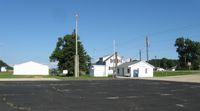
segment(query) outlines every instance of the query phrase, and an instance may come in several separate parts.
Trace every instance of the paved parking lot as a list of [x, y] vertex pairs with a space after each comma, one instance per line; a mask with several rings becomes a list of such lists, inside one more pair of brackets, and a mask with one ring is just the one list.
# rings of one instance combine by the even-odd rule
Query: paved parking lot
[[72, 80], [70, 81], [43, 81], [45, 82], [37, 81], [33, 82], [33, 81], [22, 82], [18, 81], [0, 81], [0, 111], [196, 111], [200, 109], [200, 83], [183, 83], [162, 81], [138, 80]]

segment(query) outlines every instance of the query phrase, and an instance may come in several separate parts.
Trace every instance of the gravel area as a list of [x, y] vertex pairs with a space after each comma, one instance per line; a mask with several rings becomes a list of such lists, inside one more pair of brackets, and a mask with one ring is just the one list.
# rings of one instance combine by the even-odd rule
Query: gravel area
[[137, 79], [148, 80], [152, 80], [167, 81], [182, 82], [189, 82], [196, 83], [200, 83], [200, 74], [195, 74], [191, 75], [187, 75], [173, 76], [162, 77], [158, 77], [144, 78], [132, 78], [120, 77], [118, 78], [123, 78], [126, 79], [124, 78], [129, 79]]

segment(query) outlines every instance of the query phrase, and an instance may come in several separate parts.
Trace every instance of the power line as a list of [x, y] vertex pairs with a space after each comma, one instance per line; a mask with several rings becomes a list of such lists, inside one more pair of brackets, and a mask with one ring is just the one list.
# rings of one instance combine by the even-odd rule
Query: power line
[[139, 52], [140, 62], [142, 60], [141, 56], [142, 56], [141, 48]]
[[[149, 35], [152, 37], [157, 35], [161, 35], [166, 33], [173, 32], [179, 30], [191, 29], [195, 27], [198, 27], [200, 24], [197, 24], [193, 25], [188, 25], [181, 27], [168, 29], [166, 30], [154, 33], [148, 34]], [[146, 36], [144, 35], [140, 36], [138, 36], [130, 39], [124, 42], [120, 42], [118, 45], [119, 45], [119, 49], [122, 49], [126, 46], [130, 45], [129, 43], [133, 41], [134, 40], [135, 41], [139, 39], [143, 40], [142, 39]], [[103, 51], [106, 52], [104, 51], [110, 52], [111, 46], [108, 46], [108, 47], [101, 49], [95, 49], [99, 51]], [[154, 43], [156, 41], [160, 43], [162, 42], [165, 42], [166, 40], [170, 40], [171, 38], [170, 39], [168, 38], [163, 40], [160, 40], [156, 39], [158, 40], [153, 40]], [[132, 46], [131, 48], [125, 48], [128, 49], [132, 50]], [[138, 45], [136, 44], [131, 44], [132, 45]]]
[[[189, 28], [190, 29], [194, 27], [198, 27], [200, 24], [196, 24], [194, 25], [188, 25], [181, 27], [168, 29], [163, 31], [153, 33], [149, 34], [148, 35], [152, 37], [158, 35], [160, 35], [171, 32], [184, 29], [188, 29]], [[134, 41], [140, 39], [140, 38], [144, 38], [146, 36], [144, 35], [140, 36], [138, 36], [130, 39], [120, 44], [120, 48], [125, 47], [123, 46], [130, 45], [128, 43], [132, 42], [134, 39]]]
[[178, 31], [185, 29], [191, 29], [195, 27], [199, 27], [200, 25], [200, 24], [189, 24], [191, 25], [186, 25], [182, 27], [178, 27], [169, 29], [162, 31], [154, 33], [148, 34], [152, 36], [153, 36], [162, 34], [171, 32]]

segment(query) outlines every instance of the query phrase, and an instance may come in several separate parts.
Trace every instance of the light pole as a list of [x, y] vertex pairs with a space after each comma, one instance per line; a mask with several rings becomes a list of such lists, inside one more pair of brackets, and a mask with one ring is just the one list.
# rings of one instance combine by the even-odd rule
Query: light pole
[[79, 61], [78, 48], [78, 40], [77, 42], [78, 38], [78, 33], [77, 35], [78, 31], [77, 28], [78, 30], [78, 14], [76, 14], [75, 17], [75, 30], [76, 36], [75, 34], [76, 38], [76, 48], [75, 61], [75, 66], [74, 71], [75, 69], [74, 73], [75, 71], [75, 77], [79, 77]]

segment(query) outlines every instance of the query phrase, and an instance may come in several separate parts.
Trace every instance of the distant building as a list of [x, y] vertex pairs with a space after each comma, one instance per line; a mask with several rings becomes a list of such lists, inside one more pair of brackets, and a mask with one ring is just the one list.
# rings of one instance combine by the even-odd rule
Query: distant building
[[7, 67], [3, 66], [0, 68], [0, 72], [6, 72], [7, 71]]
[[144, 61], [134, 61], [130, 62], [126, 62], [122, 64], [117, 67], [117, 76], [128, 77], [153, 77], [153, 72], [154, 66], [153, 66], [150, 64]]
[[[113, 71], [115, 64], [115, 54], [111, 54], [113, 55], [103, 56], [105, 57], [100, 57], [98, 61], [94, 64], [91, 66], [90, 71], [90, 75], [92, 75], [96, 77], [107, 77], [109, 75], [113, 75]], [[123, 63], [123, 61], [120, 55], [117, 54], [117, 65], [119, 65]]]
[[169, 69], [171, 71], [176, 71], [177, 66], [175, 66]]
[[22, 63], [23, 64], [14, 65], [14, 70], [13, 74], [16, 75], [49, 75], [49, 67], [46, 65], [45, 65], [31, 61], [30, 62]]
[[165, 69], [163, 68], [158, 67], [157, 66], [156, 71], [165, 71]]

